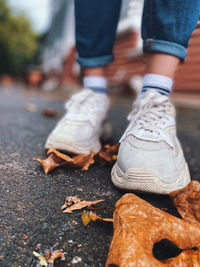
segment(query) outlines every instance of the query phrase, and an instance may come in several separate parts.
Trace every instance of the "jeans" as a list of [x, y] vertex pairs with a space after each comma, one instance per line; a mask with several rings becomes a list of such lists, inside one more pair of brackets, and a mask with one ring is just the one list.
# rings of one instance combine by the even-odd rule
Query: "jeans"
[[[142, 28], [143, 48], [144, 52], [157, 52], [169, 54], [177, 57], [184, 61], [186, 54], [186, 49], [192, 33], [196, 26], [198, 20], [200, 8], [200, 0], [145, 0], [144, 4], [142, 20]], [[77, 60], [80, 65], [84, 67], [93, 67], [106, 65], [112, 62], [114, 58], [112, 53], [115, 39], [117, 25], [119, 18], [121, 4], [121, 0], [75, 0], [75, 14], [76, 38]]]

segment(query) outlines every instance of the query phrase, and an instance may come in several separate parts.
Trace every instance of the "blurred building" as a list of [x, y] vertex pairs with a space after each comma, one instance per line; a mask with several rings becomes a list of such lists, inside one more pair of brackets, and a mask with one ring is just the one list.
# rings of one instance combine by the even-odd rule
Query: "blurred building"
[[[76, 56], [74, 34], [74, 13], [73, 0], [51, 0], [51, 5], [52, 9], [51, 16], [51, 24], [44, 45], [42, 56], [42, 67], [48, 78], [47, 87], [51, 88], [57, 85], [73, 84], [79, 82], [80, 73], [80, 69], [75, 59]], [[144, 72], [144, 57], [142, 53], [142, 42], [140, 34], [141, 17], [142, 13], [143, 0], [123, 0], [119, 24], [118, 27], [116, 41], [114, 49], [115, 61], [108, 66], [107, 78], [111, 84], [121, 85], [127, 87], [137, 90], [141, 87], [142, 79]], [[200, 27], [197, 27], [192, 36], [189, 47], [187, 60], [179, 68], [176, 75], [175, 84], [175, 90], [184, 91], [190, 90], [195, 91], [200, 91], [200, 77], [199, 73], [200, 59]]]

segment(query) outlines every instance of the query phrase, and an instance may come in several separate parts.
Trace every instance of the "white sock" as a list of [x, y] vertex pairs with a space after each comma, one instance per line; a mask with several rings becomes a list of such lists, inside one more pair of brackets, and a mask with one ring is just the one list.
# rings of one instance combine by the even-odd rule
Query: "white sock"
[[105, 77], [101, 76], [87, 76], [83, 78], [83, 84], [84, 88], [86, 88], [90, 89], [96, 93], [100, 93], [107, 94], [107, 79]]
[[155, 90], [160, 93], [164, 95], [169, 96], [172, 90], [173, 80], [172, 78], [166, 76], [155, 74], [146, 74], [144, 77], [142, 90], [141, 91], [140, 96], [142, 96], [146, 91], [151, 90]]

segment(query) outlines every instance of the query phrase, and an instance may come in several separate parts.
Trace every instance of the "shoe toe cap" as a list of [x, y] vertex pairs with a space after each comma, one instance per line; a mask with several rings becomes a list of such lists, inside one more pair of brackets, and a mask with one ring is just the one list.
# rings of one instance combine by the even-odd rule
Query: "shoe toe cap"
[[124, 141], [120, 146], [118, 157], [118, 163], [121, 170], [125, 173], [133, 169], [143, 169], [150, 172], [154, 173], [160, 177], [169, 177], [173, 173], [177, 172], [178, 165], [177, 158], [173, 157], [171, 149], [166, 145], [158, 144], [160, 142], [152, 144], [155, 146], [151, 147], [149, 146], [148, 142], [140, 142], [139, 146], [136, 140], [129, 138], [129, 140]]

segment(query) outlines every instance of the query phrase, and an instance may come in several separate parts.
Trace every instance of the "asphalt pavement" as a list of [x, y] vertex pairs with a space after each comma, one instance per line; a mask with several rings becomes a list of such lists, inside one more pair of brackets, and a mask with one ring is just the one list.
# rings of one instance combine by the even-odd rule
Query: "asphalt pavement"
[[[0, 202], [1, 209], [0, 216], [0, 267], [22, 267], [26, 266], [35, 267], [38, 263], [32, 253], [36, 246], [40, 243], [42, 253], [51, 248], [62, 249], [66, 252], [66, 262], [55, 266], [81, 266], [85, 267], [104, 266], [112, 236], [112, 223], [92, 222], [86, 228], [81, 221], [82, 210], [69, 214], [62, 213], [61, 207], [65, 201], [66, 196], [77, 196], [85, 200], [105, 199], [103, 206], [113, 206], [116, 202], [125, 192], [119, 190], [113, 186], [110, 180], [111, 166], [101, 166], [95, 163], [87, 172], [80, 172], [73, 168], [59, 167], [46, 176], [39, 164], [33, 160], [36, 156], [45, 157], [44, 143], [48, 134], [53, 128], [58, 119], [45, 117], [40, 112], [45, 108], [52, 108], [62, 113], [64, 112], [64, 97], [57, 97], [56, 100], [39, 91], [31, 92], [18, 86], [10, 88], [0, 88]], [[192, 179], [200, 180], [200, 109], [182, 107], [177, 109], [177, 117], [178, 135], [183, 146], [190, 169]], [[127, 124], [126, 117], [131, 107], [130, 97], [113, 97], [109, 118], [113, 128], [113, 134], [109, 142], [117, 143]], [[163, 209], [172, 214], [178, 215], [171, 201], [168, 196], [148, 195], [138, 194], [155, 206]], [[104, 210], [97, 212], [103, 216], [112, 217], [112, 210]], [[31, 111], [27, 111], [27, 103], [34, 104]]]

